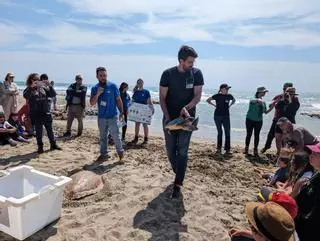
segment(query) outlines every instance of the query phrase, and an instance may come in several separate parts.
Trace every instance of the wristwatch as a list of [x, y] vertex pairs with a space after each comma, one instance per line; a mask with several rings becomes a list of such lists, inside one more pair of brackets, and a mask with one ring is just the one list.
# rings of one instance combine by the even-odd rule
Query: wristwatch
[[191, 109], [188, 105], [184, 107], [185, 109], [189, 111]]

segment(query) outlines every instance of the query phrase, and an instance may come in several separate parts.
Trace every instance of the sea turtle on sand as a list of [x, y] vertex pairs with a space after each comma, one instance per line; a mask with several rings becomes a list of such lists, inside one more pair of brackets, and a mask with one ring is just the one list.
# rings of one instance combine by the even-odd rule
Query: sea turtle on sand
[[85, 170], [75, 173], [69, 177], [73, 179], [72, 180], [69, 184], [66, 185], [65, 190], [64, 192], [67, 199], [74, 200], [80, 199], [87, 196], [94, 194], [101, 190], [104, 186], [104, 182], [102, 176], [98, 175], [91, 171], [87, 171]]
[[179, 130], [183, 130], [192, 132], [193, 131], [198, 130], [197, 126], [199, 118], [189, 117], [185, 118], [183, 117], [179, 117], [171, 121], [165, 126], [165, 130], [169, 131]]

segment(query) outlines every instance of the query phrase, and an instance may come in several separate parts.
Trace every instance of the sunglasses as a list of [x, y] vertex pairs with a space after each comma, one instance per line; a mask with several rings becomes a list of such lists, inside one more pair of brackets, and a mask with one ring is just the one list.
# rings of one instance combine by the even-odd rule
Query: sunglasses
[[76, 78], [76, 80], [82, 80], [82, 78]]

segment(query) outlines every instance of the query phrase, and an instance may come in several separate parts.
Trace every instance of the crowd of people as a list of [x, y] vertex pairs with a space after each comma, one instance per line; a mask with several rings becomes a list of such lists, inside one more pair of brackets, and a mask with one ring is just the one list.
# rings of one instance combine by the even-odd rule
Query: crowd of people
[[[319, 139], [303, 127], [296, 124], [295, 117], [300, 105], [293, 83], [285, 83], [281, 94], [276, 96], [269, 105], [262, 99], [268, 91], [265, 87], [258, 87], [253, 97], [250, 101], [245, 121], [247, 133], [245, 140], [244, 154], [249, 154], [249, 147], [251, 138], [254, 131], [254, 147], [253, 152], [255, 156], [259, 155], [258, 148], [261, 130], [263, 123], [263, 114], [268, 114], [275, 108], [275, 113], [265, 146], [260, 152], [264, 153], [270, 149], [274, 138], [276, 139], [278, 169], [274, 175], [258, 170], [262, 177], [267, 179], [268, 187], [263, 187], [257, 198], [262, 202], [247, 203], [245, 210], [251, 230], [231, 229], [230, 236], [235, 240], [262, 240], [269, 241], [278, 240], [282, 241], [297, 240], [315, 240], [316, 226], [320, 221], [320, 173], [320, 148]], [[19, 111], [17, 107], [17, 96], [19, 92], [12, 73], [9, 73], [0, 85], [0, 99], [4, 112], [0, 112], [0, 143], [15, 146], [19, 142], [29, 142], [28, 137], [36, 136], [39, 154], [44, 153], [43, 140], [43, 127], [45, 127], [50, 144], [50, 150], [62, 150], [56, 143], [52, 125], [53, 121], [51, 111], [56, 109], [56, 93], [54, 89], [54, 82], [50, 82], [47, 74], [32, 73], [26, 79], [26, 89], [22, 92], [26, 102]], [[108, 145], [109, 139], [113, 141], [120, 160], [124, 158], [124, 146], [126, 135], [129, 105], [133, 102], [148, 105], [154, 114], [150, 92], [144, 88], [144, 83], [142, 79], [138, 79], [132, 97], [128, 93], [128, 84], [124, 82], [119, 87], [108, 79], [106, 67], [97, 67], [96, 72], [97, 84], [91, 88], [90, 105], [97, 106], [98, 112], [97, 120], [100, 136], [100, 155], [97, 159], [97, 163], [108, 160]], [[200, 102], [204, 80], [201, 70], [193, 66], [198, 54], [191, 46], [182, 46], [178, 53], [178, 65], [163, 71], [160, 81], [159, 93], [161, 109], [163, 113], [163, 127], [173, 120], [180, 117], [196, 117], [196, 106]], [[168, 132], [163, 128], [166, 148], [169, 161], [175, 175], [172, 193], [172, 198], [180, 198], [188, 161], [188, 152], [192, 131], [178, 130]], [[208, 98], [207, 102], [215, 108], [214, 119], [218, 134], [217, 139], [217, 152], [222, 153], [223, 128], [225, 136], [224, 150], [227, 155], [231, 154], [230, 121], [230, 108], [236, 101], [233, 95], [229, 93], [231, 86], [223, 84], [219, 87], [219, 92]], [[76, 75], [75, 82], [70, 85], [66, 92], [66, 105], [68, 116], [66, 130], [63, 137], [70, 137], [72, 124], [74, 119], [78, 119], [78, 126], [77, 137], [81, 136], [83, 132], [83, 120], [86, 103], [87, 88], [83, 83], [82, 75]], [[138, 144], [141, 124], [144, 132], [143, 144], [147, 144], [149, 133], [148, 125], [144, 123], [135, 123], [135, 135], [132, 144]], [[122, 133], [120, 133], [119, 122], [121, 123]], [[292, 209], [296, 210], [293, 214]]]

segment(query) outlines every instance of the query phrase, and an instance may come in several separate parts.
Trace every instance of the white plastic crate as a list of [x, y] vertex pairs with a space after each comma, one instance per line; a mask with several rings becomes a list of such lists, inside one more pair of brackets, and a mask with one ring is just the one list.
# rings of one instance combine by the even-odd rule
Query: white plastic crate
[[59, 177], [35, 170], [29, 166], [19, 166], [5, 171], [1, 171], [2, 177], [0, 177], [0, 231], [8, 234], [17, 239], [22, 240], [30, 236], [43, 228], [60, 217], [61, 213], [64, 186], [72, 180], [70, 178], [62, 176]]

